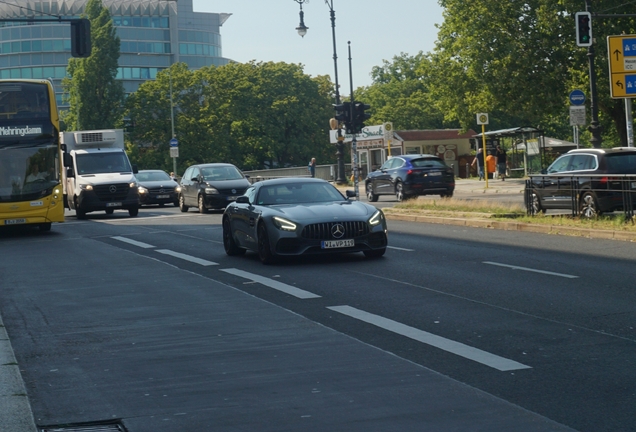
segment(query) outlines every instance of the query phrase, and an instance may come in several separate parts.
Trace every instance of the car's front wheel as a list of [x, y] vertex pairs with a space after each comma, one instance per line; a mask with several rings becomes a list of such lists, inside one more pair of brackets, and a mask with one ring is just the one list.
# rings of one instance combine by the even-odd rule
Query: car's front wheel
[[258, 239], [258, 253], [260, 261], [264, 264], [275, 264], [277, 256], [271, 251], [271, 247], [268, 234], [265, 226], [262, 222], [258, 227], [257, 233]]
[[203, 195], [199, 195], [198, 200], [198, 207], [199, 213], [204, 214], [202, 213], [207, 213], [207, 209], [208, 210], [205, 206], [205, 201]]
[[582, 194], [579, 203], [580, 213], [582, 218], [593, 219], [601, 215], [601, 212], [595, 197], [592, 192], [586, 192]]
[[226, 216], [223, 221], [223, 242], [225, 251], [228, 256], [240, 255], [245, 254], [246, 250], [238, 246], [235, 241], [232, 235], [231, 229], [231, 225], [229, 220]]
[[365, 186], [367, 198], [369, 202], [377, 202], [378, 200], [378, 195], [375, 194], [373, 188], [373, 184], [370, 182], [365, 185]]
[[114, 209], [110, 208], [107, 208], [105, 211], [106, 214], [108, 215], [112, 215], [114, 213]]
[[185, 203], [184, 195], [180, 194], [178, 200], [179, 207], [181, 212], [186, 212], [190, 209], [189, 208]]

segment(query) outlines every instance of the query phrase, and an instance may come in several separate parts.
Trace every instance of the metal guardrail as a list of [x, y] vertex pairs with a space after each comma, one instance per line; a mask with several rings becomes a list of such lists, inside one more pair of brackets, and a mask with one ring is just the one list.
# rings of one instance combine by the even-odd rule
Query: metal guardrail
[[605, 202], [609, 200], [618, 201], [620, 196], [620, 205], [615, 202], [611, 206], [616, 208], [610, 211], [623, 211], [626, 221], [633, 221], [636, 204], [636, 175], [616, 174], [557, 175], [530, 175], [525, 183], [524, 198], [527, 215], [534, 215], [532, 191], [542, 189], [560, 193], [555, 197], [569, 197], [571, 213], [573, 217], [581, 216], [581, 199], [587, 191], [592, 193], [597, 206], [599, 199]]
[[[309, 177], [309, 174], [307, 166], [301, 167], [279, 168], [265, 170], [243, 171], [243, 173], [250, 176], [249, 180], [253, 183], [259, 181], [269, 179], [289, 177]], [[336, 179], [337, 165], [317, 165], [316, 170], [315, 177], [318, 178], [329, 181], [333, 181]], [[345, 164], [345, 172], [350, 176], [351, 164]]]

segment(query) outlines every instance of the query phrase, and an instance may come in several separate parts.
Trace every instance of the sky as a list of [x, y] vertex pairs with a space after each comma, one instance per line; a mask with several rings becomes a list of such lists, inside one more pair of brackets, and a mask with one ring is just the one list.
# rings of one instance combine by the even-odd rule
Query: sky
[[[221, 28], [223, 57], [240, 62], [254, 61], [304, 64], [304, 72], [310, 76], [329, 75], [334, 82], [333, 41], [329, 6], [322, 0], [310, 0], [303, 4], [304, 22], [308, 29], [307, 34], [301, 39], [296, 30], [300, 22], [299, 13], [300, 7], [296, 0], [193, 0], [194, 11], [232, 14]], [[372, 84], [370, 73], [374, 66], [383, 66], [383, 60], [392, 61], [393, 57], [402, 54], [415, 55], [421, 51], [425, 53], [431, 52], [434, 48], [438, 30], [436, 26], [443, 22], [442, 9], [436, 0], [331, 0], [335, 14], [336, 49], [338, 60], [338, 78], [341, 95], [349, 96], [351, 87], [350, 83], [348, 41], [351, 47], [353, 88]]]

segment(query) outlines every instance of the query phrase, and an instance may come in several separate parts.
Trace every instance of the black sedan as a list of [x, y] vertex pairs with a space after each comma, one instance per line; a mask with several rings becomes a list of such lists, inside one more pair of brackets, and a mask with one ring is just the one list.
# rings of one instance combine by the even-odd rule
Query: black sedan
[[222, 209], [242, 195], [250, 185], [248, 178], [234, 165], [227, 163], [210, 163], [189, 166], [181, 179], [181, 191], [179, 195], [179, 207], [182, 212], [187, 212], [190, 206], [197, 206], [200, 213], [205, 213], [210, 209]]
[[434, 155], [422, 154], [410, 154], [393, 157], [387, 160], [379, 169], [368, 174], [365, 183], [367, 197], [370, 202], [377, 202], [379, 195], [395, 195], [398, 201], [403, 201], [407, 199], [421, 195], [431, 195], [438, 194], [442, 197], [453, 197], [455, 182], [453, 169], [447, 166], [442, 159]]
[[138, 182], [139, 197], [141, 205], [156, 204], [162, 206], [167, 203], [171, 203], [178, 207], [178, 195], [180, 191], [180, 187], [178, 183], [171, 178], [165, 171], [159, 170], [141, 170], [135, 175]]
[[589, 148], [572, 150], [556, 159], [545, 171], [543, 175], [532, 175], [526, 184], [526, 205], [529, 214], [545, 213], [547, 209], [567, 209], [586, 218], [593, 218], [603, 213], [636, 208], [636, 149], [630, 148], [596, 149]]
[[351, 201], [348, 197], [355, 196], [354, 191], [347, 191], [346, 198], [331, 184], [321, 179], [301, 178], [285, 178], [262, 181], [254, 184], [235, 202], [228, 205], [223, 216], [223, 241], [227, 255], [241, 255], [247, 250], [256, 251], [264, 264], [274, 263], [282, 256], [310, 254], [327, 254], [351, 252], [363, 252], [366, 257], [375, 258], [383, 256], [387, 246], [387, 226], [383, 212], [371, 205], [358, 201]]

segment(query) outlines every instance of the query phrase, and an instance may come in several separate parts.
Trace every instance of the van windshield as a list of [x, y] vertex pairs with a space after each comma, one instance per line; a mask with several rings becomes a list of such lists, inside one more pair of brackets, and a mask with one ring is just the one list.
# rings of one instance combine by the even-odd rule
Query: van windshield
[[78, 175], [83, 175], [103, 173], [129, 173], [133, 171], [126, 155], [122, 152], [114, 152], [110, 153], [96, 153], [76, 154]]

